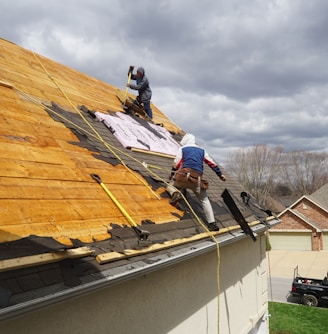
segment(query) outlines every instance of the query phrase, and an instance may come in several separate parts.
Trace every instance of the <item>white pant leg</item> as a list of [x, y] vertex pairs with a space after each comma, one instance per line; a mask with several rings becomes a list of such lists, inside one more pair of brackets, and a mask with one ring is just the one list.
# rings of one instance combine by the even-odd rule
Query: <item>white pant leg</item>
[[215, 222], [215, 220], [213, 210], [205, 189], [201, 189], [200, 193], [194, 192], [197, 197], [201, 203], [207, 223], [211, 223]]
[[169, 184], [167, 185], [166, 190], [172, 198], [173, 193], [174, 193], [178, 190], [173, 186], [174, 182], [173, 180], [170, 180]]

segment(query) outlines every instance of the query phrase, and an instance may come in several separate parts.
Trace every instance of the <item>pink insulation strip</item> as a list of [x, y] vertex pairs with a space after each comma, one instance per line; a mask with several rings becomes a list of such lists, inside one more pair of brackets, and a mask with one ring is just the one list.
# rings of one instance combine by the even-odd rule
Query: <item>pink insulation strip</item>
[[114, 116], [96, 112], [95, 114], [98, 120], [103, 122], [120, 142], [125, 148], [135, 148], [175, 156], [180, 145], [175, 141], [169, 131], [168, 131], [163, 127], [151, 123], [147, 123], [161, 136], [158, 136], [128, 115], [124, 113], [119, 112]]

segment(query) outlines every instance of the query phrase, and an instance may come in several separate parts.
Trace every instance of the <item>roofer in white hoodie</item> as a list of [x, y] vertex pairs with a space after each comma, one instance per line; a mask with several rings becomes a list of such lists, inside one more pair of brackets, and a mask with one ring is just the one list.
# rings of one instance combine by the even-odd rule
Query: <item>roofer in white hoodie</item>
[[[181, 143], [182, 147], [180, 147], [174, 160], [174, 165], [173, 165], [170, 178], [173, 185], [169, 185], [166, 190], [172, 196], [170, 203], [173, 205], [177, 205], [182, 198], [180, 191], [186, 189], [191, 189], [201, 203], [207, 223], [208, 228], [212, 231], [217, 231], [220, 229], [216, 224], [212, 207], [207, 194], [208, 182], [202, 179], [203, 173], [203, 163], [205, 162], [218, 176], [223, 181], [227, 180], [213, 159], [209, 155], [204, 148], [199, 147], [196, 143], [194, 135], [188, 133], [182, 138]], [[175, 188], [179, 190], [178, 192]]]

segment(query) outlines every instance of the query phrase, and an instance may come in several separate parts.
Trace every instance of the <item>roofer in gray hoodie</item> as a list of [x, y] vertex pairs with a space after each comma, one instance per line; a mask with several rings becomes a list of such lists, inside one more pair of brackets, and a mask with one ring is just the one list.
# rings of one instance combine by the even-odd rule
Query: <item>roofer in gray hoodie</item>
[[143, 105], [145, 111], [151, 120], [152, 118], [152, 110], [150, 106], [150, 101], [152, 96], [152, 92], [149, 85], [149, 81], [146, 75], [145, 76], [145, 71], [143, 67], [139, 67], [136, 74], [132, 73], [134, 67], [132, 66], [131, 65], [128, 74], [128, 76], [131, 72], [131, 78], [132, 80], [136, 80], [136, 84], [127, 83], [127, 87], [138, 91], [138, 95], [136, 101], [135, 99], [134, 104], [141, 106]]

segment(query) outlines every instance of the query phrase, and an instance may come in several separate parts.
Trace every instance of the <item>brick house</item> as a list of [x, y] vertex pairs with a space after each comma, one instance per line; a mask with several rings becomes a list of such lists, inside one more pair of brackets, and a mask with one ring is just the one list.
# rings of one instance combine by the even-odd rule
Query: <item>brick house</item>
[[272, 249], [291, 250], [310, 250], [315, 251], [328, 250], [328, 183], [310, 195], [304, 195], [283, 211], [277, 216], [281, 219], [281, 223], [277, 226], [273, 227], [270, 232], [270, 241]]

